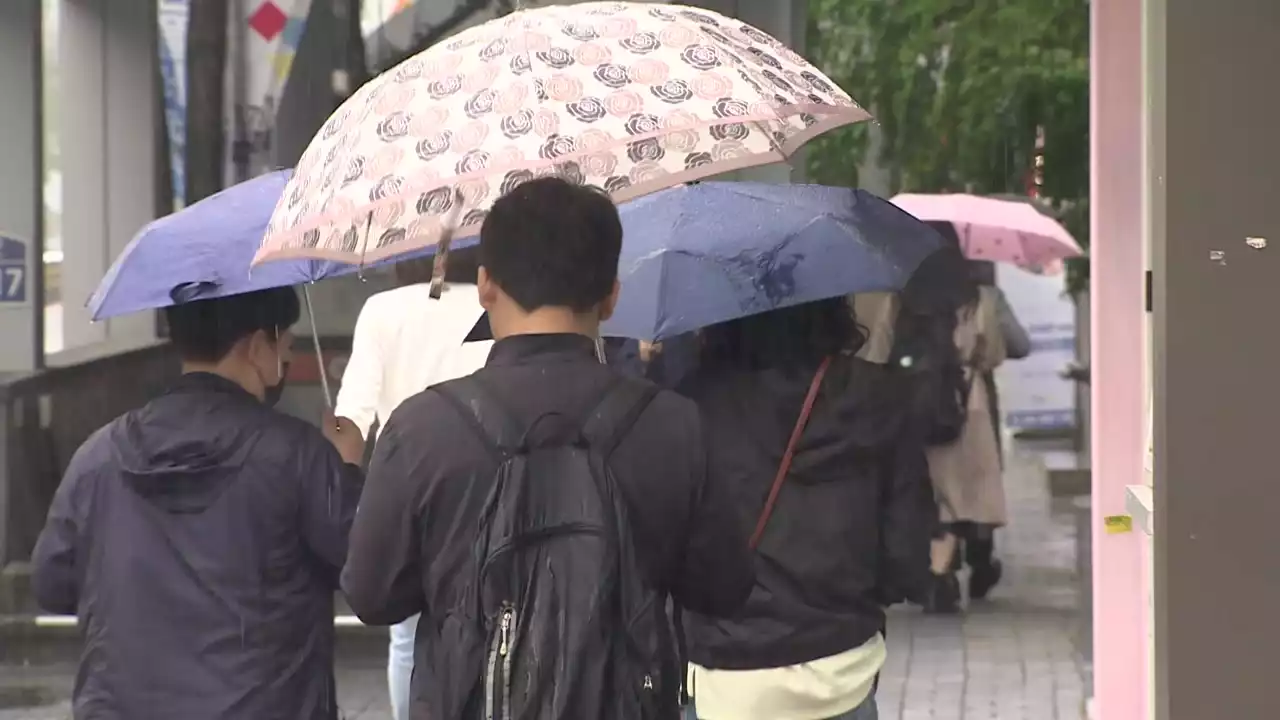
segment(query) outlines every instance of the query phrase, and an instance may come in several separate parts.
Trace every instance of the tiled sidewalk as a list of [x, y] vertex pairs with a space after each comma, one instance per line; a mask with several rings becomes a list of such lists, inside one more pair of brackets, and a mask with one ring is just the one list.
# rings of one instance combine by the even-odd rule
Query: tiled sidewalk
[[[890, 658], [878, 693], [881, 720], [1083, 720], [1084, 677], [1073, 648], [1078, 601], [1074, 567], [1075, 531], [1071, 516], [1052, 513], [1043, 471], [1032, 455], [1015, 453], [1010, 459], [1006, 483], [1012, 517], [1009, 527], [997, 535], [997, 550], [1007, 566], [1005, 580], [986, 602], [976, 605], [963, 617], [927, 617], [907, 608], [892, 612], [889, 632]], [[343, 662], [339, 672], [339, 700], [346, 720], [389, 720], [385, 669], [367, 660]], [[74, 676], [73, 671], [3, 668], [2, 686], [10, 681], [43, 686], [65, 697]], [[67, 720], [71, 716], [66, 702], [38, 709], [0, 710], [0, 720]]]
[[888, 640], [891, 651], [878, 694], [881, 720], [1081, 720], [1084, 716], [1084, 676], [1073, 646], [1079, 605], [1075, 566], [1075, 527], [1071, 515], [1052, 512], [1043, 469], [1027, 450], [1016, 449], [1007, 464], [1006, 487], [1010, 508], [1010, 526], [997, 534], [997, 552], [1005, 562], [1005, 579], [987, 601], [973, 605], [964, 617], [931, 617], [912, 610], [895, 610], [891, 615]]

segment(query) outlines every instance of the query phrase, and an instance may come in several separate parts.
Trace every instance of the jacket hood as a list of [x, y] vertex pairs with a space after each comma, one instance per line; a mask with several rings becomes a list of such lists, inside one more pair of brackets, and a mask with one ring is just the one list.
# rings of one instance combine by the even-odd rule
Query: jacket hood
[[211, 374], [194, 373], [185, 376], [170, 390], [142, 408], [123, 417], [115, 429], [111, 445], [122, 470], [124, 481], [131, 490], [167, 512], [177, 514], [202, 512], [214, 503], [236, 477], [243, 457], [256, 435], [256, 423], [232, 423], [218, 418], [237, 417], [244, 419], [247, 415], [216, 412], [229, 404], [263, 408], [256, 398], [230, 381]]

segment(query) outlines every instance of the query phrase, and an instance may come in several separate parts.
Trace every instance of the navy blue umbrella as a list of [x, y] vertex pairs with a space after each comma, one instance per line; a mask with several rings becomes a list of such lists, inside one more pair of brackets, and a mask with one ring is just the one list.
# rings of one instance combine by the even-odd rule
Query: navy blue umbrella
[[621, 207], [624, 237], [619, 273], [622, 288], [617, 310], [602, 331], [605, 335], [655, 341], [769, 310], [860, 292], [901, 290], [920, 262], [944, 244], [937, 231], [885, 200], [861, 190], [810, 185], [783, 185], [731, 182], [707, 182], [675, 188], [634, 200]]
[[155, 220], [140, 230], [112, 265], [87, 303], [93, 320], [164, 307], [187, 301], [227, 296], [271, 288], [306, 283], [347, 270], [343, 265], [311, 261], [274, 263], [250, 270], [250, 262], [265, 232], [268, 221], [292, 171], [282, 169], [233, 186], [173, 214]]
[[[138, 233], [112, 265], [87, 303], [95, 320], [197, 300], [222, 297], [272, 288], [305, 284], [358, 271], [360, 266], [316, 260], [286, 260], [265, 263], [251, 268], [251, 261], [259, 248], [269, 220], [293, 170], [280, 170], [240, 183], [177, 212], [151, 222]], [[473, 237], [455, 243], [457, 248], [476, 241]], [[414, 256], [429, 256], [433, 249]]]
[[[358, 271], [360, 266], [316, 260], [283, 260], [250, 267], [277, 203], [293, 170], [279, 170], [236, 185], [145, 226], [117, 258], [87, 302], [93, 321], [139, 311], [157, 309], [188, 302], [229, 296], [279, 287], [305, 284]], [[320, 374], [327, 403], [333, 406], [326, 376]], [[311, 316], [316, 353], [320, 354], [319, 339], [314, 335], [315, 319]], [[313, 312], [308, 293], [306, 307], [309, 315]], [[435, 251], [427, 250], [414, 256], [428, 256]], [[475, 243], [474, 237], [458, 244]]]

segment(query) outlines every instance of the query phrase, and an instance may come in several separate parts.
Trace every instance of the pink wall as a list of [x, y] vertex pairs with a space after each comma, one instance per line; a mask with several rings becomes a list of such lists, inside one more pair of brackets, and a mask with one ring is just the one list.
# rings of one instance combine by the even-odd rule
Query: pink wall
[[1092, 428], [1094, 620], [1094, 666], [1095, 704], [1099, 720], [1141, 720], [1146, 717], [1147, 696], [1145, 664], [1146, 647], [1140, 534], [1110, 534], [1102, 532], [1104, 517], [1125, 514], [1125, 486], [1142, 482], [1145, 417], [1144, 342], [1144, 263], [1142, 229], [1143, 127], [1143, 99], [1142, 0], [1092, 0], [1091, 162], [1092, 166], [1091, 224]]

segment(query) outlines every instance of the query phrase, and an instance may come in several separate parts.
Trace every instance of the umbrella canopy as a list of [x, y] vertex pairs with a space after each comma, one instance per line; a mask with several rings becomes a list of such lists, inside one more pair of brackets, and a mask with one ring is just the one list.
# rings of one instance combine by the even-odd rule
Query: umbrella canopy
[[499, 195], [536, 176], [550, 174], [601, 188], [622, 201], [674, 185], [749, 166], [783, 161], [816, 134], [870, 117], [820, 71], [772, 37], [744, 23], [706, 10], [638, 2], [594, 2], [519, 11], [476, 26], [411, 58], [360, 88], [333, 114], [307, 148], [280, 203], [255, 261], [303, 257], [353, 262], [385, 258], [477, 231], [488, 209]]
[[1029, 203], [962, 194], [900, 194], [892, 199], [893, 203], [924, 221], [953, 225], [963, 253], [970, 259], [1012, 263], [1030, 269], [1043, 271], [1059, 268], [1063, 259], [1082, 255], [1082, 249], [1062, 225]]
[[705, 182], [650, 195], [621, 206], [625, 238], [619, 270], [622, 291], [615, 315], [602, 329], [603, 334], [649, 340], [659, 340], [722, 322], [783, 307], [860, 292], [900, 290], [923, 260], [945, 244], [933, 229], [884, 200], [865, 191], [812, 185], [781, 185], [729, 182]]
[[87, 303], [94, 321], [143, 310], [156, 309], [184, 302], [234, 295], [265, 289], [302, 284], [357, 271], [358, 266], [322, 261], [296, 259], [251, 269], [251, 261], [259, 246], [271, 214], [293, 171], [283, 169], [241, 183], [146, 225], [131, 241], [105, 275]]

